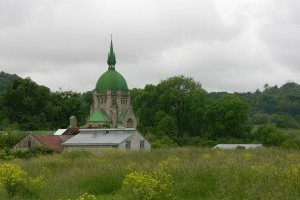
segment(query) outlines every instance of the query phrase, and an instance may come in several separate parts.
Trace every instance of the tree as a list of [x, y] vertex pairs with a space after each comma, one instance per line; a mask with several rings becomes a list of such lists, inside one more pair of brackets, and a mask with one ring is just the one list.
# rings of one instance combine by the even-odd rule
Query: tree
[[158, 100], [158, 106], [159, 110], [162, 110], [175, 119], [176, 124], [178, 128], [178, 132], [177, 137], [183, 137], [184, 133], [188, 133], [190, 135], [199, 135], [203, 124], [203, 119], [205, 100], [206, 91], [202, 88], [200, 84], [189, 77], [179, 76], [175, 76], [163, 81], [158, 84], [157, 89], [159, 95]]
[[208, 136], [217, 137], [228, 137], [243, 138], [246, 133], [250, 131], [250, 129], [248, 117], [249, 111], [247, 103], [236, 96], [230, 95], [232, 96], [225, 96], [219, 100], [215, 100], [206, 106], [205, 117], [206, 125], [205, 130]]
[[16, 127], [22, 130], [40, 130], [42, 129], [47, 130], [61, 128], [66, 128], [69, 124], [69, 117], [73, 115], [77, 117], [79, 124], [85, 123], [86, 116], [88, 115], [92, 96], [91, 92], [82, 95], [71, 91], [55, 92], [51, 92], [49, 88], [38, 85], [29, 78], [24, 79], [20, 78], [14, 78], [11, 82], [4, 93], [0, 97], [0, 104], [2, 109], [0, 111], [0, 128], [4, 129]]
[[30, 130], [37, 129], [40, 127], [46, 127], [45, 111], [44, 109], [48, 99], [50, 95], [50, 91], [47, 87], [39, 86], [29, 78], [24, 79], [20, 78], [15, 78], [9, 85], [5, 93], [3, 93], [2, 99], [1, 103], [3, 107], [3, 113], [9, 121], [14, 123], [18, 123], [21, 129]]

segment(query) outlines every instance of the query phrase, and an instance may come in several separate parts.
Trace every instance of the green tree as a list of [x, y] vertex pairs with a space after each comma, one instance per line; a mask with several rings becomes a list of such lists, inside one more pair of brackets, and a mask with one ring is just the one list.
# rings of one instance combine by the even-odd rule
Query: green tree
[[201, 130], [203, 125], [203, 119], [205, 100], [206, 91], [202, 89], [201, 84], [188, 77], [180, 76], [176, 76], [160, 82], [157, 87], [157, 91], [159, 95], [158, 100], [158, 109], [163, 111], [175, 119], [176, 125], [178, 128], [177, 137], [183, 137], [184, 133], [188, 133], [190, 135], [197, 135], [201, 134]]
[[259, 127], [256, 132], [252, 133], [252, 137], [256, 140], [263, 143], [264, 145], [269, 146], [280, 146], [284, 143], [287, 138], [282, 131], [278, 130], [274, 125], [270, 124], [265, 124], [267, 125], [261, 126]]
[[91, 91], [82, 95], [71, 91], [55, 92], [51, 92], [49, 88], [38, 85], [29, 78], [24, 79], [20, 78], [14, 78], [11, 82], [4, 93], [0, 97], [0, 104], [2, 109], [0, 111], [0, 128], [3, 130], [14, 128], [24, 130], [39, 130], [43, 129], [45, 130], [61, 128], [66, 128], [69, 124], [69, 117], [75, 114], [80, 124], [84, 124], [87, 115], [88, 115], [92, 97]]
[[205, 130], [208, 134], [208, 136], [217, 137], [231, 137], [242, 138], [246, 136], [244, 135], [250, 131], [249, 121], [248, 118], [249, 111], [247, 103], [236, 96], [230, 95], [232, 96], [225, 96], [219, 100], [215, 100], [208, 104], [206, 109], [205, 116], [206, 125]]
[[30, 130], [37, 129], [40, 127], [47, 127], [46, 122], [44, 110], [46, 104], [50, 94], [50, 90], [43, 86], [39, 86], [29, 78], [24, 79], [18, 78], [14, 78], [5, 92], [2, 97], [1, 103], [3, 107], [3, 113], [9, 121], [14, 123], [18, 123], [21, 129]]

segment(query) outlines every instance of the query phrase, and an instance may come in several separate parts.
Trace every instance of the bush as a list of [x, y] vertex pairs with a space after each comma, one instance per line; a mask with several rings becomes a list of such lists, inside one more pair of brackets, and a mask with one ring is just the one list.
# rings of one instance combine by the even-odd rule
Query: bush
[[19, 166], [15, 164], [7, 163], [3, 163], [5, 164], [0, 165], [0, 187], [4, 189], [7, 193], [10, 198], [11, 198], [17, 195], [24, 196], [33, 196], [34, 194], [34, 190], [39, 188], [43, 188], [47, 187], [47, 184], [45, 180], [44, 181], [44, 176], [39, 176], [35, 178], [33, 178], [29, 177], [25, 171]]
[[54, 152], [53, 150], [45, 147], [33, 147], [25, 151], [18, 150], [18, 151], [11, 152], [12, 155], [16, 158], [27, 158], [27, 159], [32, 157], [36, 157], [40, 155], [50, 155], [48, 154], [52, 155]]
[[278, 130], [274, 125], [268, 124], [258, 128], [256, 132], [254, 132], [251, 136], [264, 144], [264, 145], [269, 146], [280, 146], [284, 143], [287, 138], [282, 131]]
[[173, 183], [172, 177], [168, 174], [162, 171], [146, 172], [147, 171], [137, 172], [136, 171], [126, 175], [124, 182], [123, 180], [123, 185], [122, 189], [124, 192], [132, 197], [132, 199], [147, 200], [169, 199], [171, 196], [172, 187]]
[[10, 160], [14, 158], [14, 156], [9, 148], [2, 148], [4, 149], [0, 149], [0, 159], [3, 160]]
[[179, 146], [177, 144], [177, 143], [168, 136], [162, 136], [164, 137], [157, 139], [159, 138], [155, 138], [154, 141], [153, 141], [151, 146], [153, 147], [151, 148], [170, 148]]
[[25, 188], [25, 184], [27, 176], [27, 173], [21, 169], [18, 165], [5, 163], [6, 164], [1, 165], [0, 168], [0, 186], [8, 193], [9, 197], [13, 197], [14, 196]]

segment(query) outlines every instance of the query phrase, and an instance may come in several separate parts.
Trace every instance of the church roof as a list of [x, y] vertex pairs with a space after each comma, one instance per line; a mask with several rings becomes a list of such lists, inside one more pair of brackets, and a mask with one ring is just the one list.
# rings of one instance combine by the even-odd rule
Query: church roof
[[116, 91], [128, 91], [128, 87], [126, 81], [122, 75], [113, 68], [109, 68], [105, 73], [101, 75], [97, 82], [96, 86], [96, 90], [97, 92]]
[[90, 117], [89, 121], [92, 122], [107, 122], [111, 121], [104, 115], [106, 114], [104, 114], [100, 111], [95, 111]]
[[109, 65], [108, 69], [105, 73], [101, 75], [97, 82], [96, 87], [96, 91], [100, 92], [113, 91], [128, 91], [128, 87], [126, 81], [122, 75], [118, 72], [117, 72], [115, 68], [116, 61], [115, 52], [114, 54], [112, 39], [111, 42], [110, 47], [110, 51], [108, 54], [107, 64]]
[[127, 112], [128, 109], [124, 109], [119, 113], [118, 118], [118, 122], [122, 122], [122, 121], [124, 117]]

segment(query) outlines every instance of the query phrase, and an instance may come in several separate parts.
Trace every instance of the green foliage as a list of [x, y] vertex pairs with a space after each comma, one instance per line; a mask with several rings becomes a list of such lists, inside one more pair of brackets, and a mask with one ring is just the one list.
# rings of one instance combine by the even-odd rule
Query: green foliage
[[265, 145], [268, 146], [280, 146], [284, 143], [287, 138], [287, 136], [281, 131], [271, 124], [267, 124], [258, 128], [256, 132], [254, 132], [252, 137], [261, 142]]
[[[164, 194], [171, 194], [171, 199], [297, 199], [300, 195], [299, 187], [300, 175], [300, 154], [298, 150], [292, 150], [265, 148], [257, 150], [239, 150], [225, 151], [201, 148], [173, 148], [168, 149], [157, 149], [147, 152], [131, 152], [112, 150], [94, 151], [89, 153], [89, 157], [82, 153], [77, 154], [76, 158], [67, 158], [62, 154], [55, 154], [51, 156], [41, 156], [28, 160], [16, 159], [6, 163], [22, 166], [22, 170], [26, 172], [28, 177], [34, 177], [36, 185], [43, 185], [47, 182], [48, 187], [43, 186], [44, 189], [34, 189], [32, 181], [26, 182], [31, 186], [27, 187], [35, 196], [26, 196], [18, 192], [14, 199], [75, 199], [93, 197], [92, 198], [113, 200], [132, 199], [134, 188], [141, 188], [140, 192], [151, 194], [151, 188], [159, 193], [165, 190], [157, 189], [159, 184], [163, 185], [165, 179], [153, 174], [159, 171], [171, 176], [170, 180], [165, 182], [171, 188]], [[128, 190], [122, 190], [123, 183], [129, 174], [135, 175], [130, 179]], [[3, 187], [0, 191], [1, 199], [10, 199], [6, 191]], [[158, 179], [158, 183], [153, 181]]]
[[79, 150], [77, 151], [66, 151], [62, 152], [62, 157], [66, 159], [74, 159], [82, 157], [87, 157], [87, 158], [91, 156], [92, 153], [88, 151], [83, 150]]
[[11, 149], [6, 147], [1, 149], [0, 150], [0, 160], [10, 160], [16, 158], [26, 158], [26, 159], [39, 156], [42, 155], [51, 155], [55, 152], [53, 150], [45, 147], [40, 146], [42, 147], [33, 147], [27, 150], [23, 151], [20, 150], [14, 151]]
[[0, 187], [4, 189], [7, 193], [10, 199], [11, 198], [17, 196], [15, 195], [24, 196], [34, 196], [34, 190], [38, 188], [43, 188], [47, 187], [46, 181], [45, 181], [43, 176], [39, 176], [34, 178], [29, 177], [27, 173], [19, 166], [15, 164], [9, 163], [5, 163], [1, 165], [0, 166]]
[[217, 137], [230, 137], [243, 138], [250, 130], [248, 119], [248, 104], [236, 96], [225, 96], [218, 100], [213, 101], [206, 107], [205, 118], [207, 126], [206, 130], [208, 135], [208, 136]]
[[283, 128], [298, 128], [300, 127], [300, 123], [298, 122], [297, 118], [290, 116], [287, 115], [271, 114], [270, 115], [265, 113], [262, 114], [260, 113], [256, 114], [252, 114], [254, 115], [251, 117], [251, 122], [256, 125], [261, 125], [270, 123], [274, 124], [278, 127]]
[[[263, 125], [271, 123], [281, 128], [300, 128], [300, 86], [296, 83], [288, 83], [280, 87], [266, 85], [263, 92], [257, 91], [253, 93], [237, 93], [233, 95], [223, 92], [208, 93], [193, 78], [182, 76], [174, 76], [162, 81], [157, 85], [146, 85], [144, 89], [132, 89], [131, 94], [131, 102], [136, 115], [139, 119], [138, 129], [143, 133], [149, 134], [155, 147], [171, 147], [179, 145], [200, 146], [213, 145], [221, 139], [225, 142], [237, 140], [248, 143], [259, 140], [249, 135], [251, 127], [250, 122], [256, 125]], [[73, 115], [77, 117], [79, 125], [84, 125], [93, 99], [91, 91], [81, 94], [70, 91], [51, 92], [47, 87], [38, 85], [29, 78], [24, 79], [15, 76], [10, 81], [5, 90], [0, 96], [0, 130], [11, 132], [18, 130], [46, 130], [69, 127], [69, 117]], [[290, 138], [289, 142], [285, 142], [285, 146], [297, 144], [297, 139]], [[0, 148], [7, 144], [0, 135]], [[12, 146], [15, 140], [11, 140], [8, 146]], [[251, 116], [251, 122], [248, 121], [248, 116]], [[1, 72], [0, 77], [6, 74]]]
[[69, 91], [52, 93], [47, 87], [38, 85], [29, 78], [24, 79], [17, 77], [12, 80], [8, 86], [6, 91], [0, 96], [0, 105], [2, 109], [0, 112], [0, 128], [3, 130], [38, 130], [45, 129], [43, 130], [56, 129], [62, 127], [67, 127], [69, 124], [69, 117], [73, 115], [77, 117], [79, 124], [85, 123], [86, 116], [88, 115], [91, 101], [91, 92], [84, 93], [82, 96], [80, 94]]
[[10, 81], [11, 80], [18, 77], [17, 75], [13, 74], [6, 73], [2, 71], [0, 73], [0, 93], [6, 92], [5, 91]]
[[165, 135], [160, 138], [155, 137], [150, 141], [152, 141], [151, 146], [151, 147], [155, 149], [156, 148], [170, 148], [178, 146], [178, 145], [174, 140], [169, 137], [170, 136]]
[[175, 141], [182, 137], [185, 133], [191, 136], [201, 135], [201, 131], [203, 127], [203, 117], [206, 93], [202, 88], [200, 84], [196, 82], [191, 78], [182, 76], [175, 76], [160, 82], [157, 86], [151, 85], [146, 85], [145, 89], [133, 89], [131, 93], [131, 101], [136, 114], [140, 120], [140, 127], [142, 132], [151, 132], [153, 135], [162, 137], [166, 135]]
[[0, 186], [5, 189], [9, 196], [9, 197], [13, 197], [14, 196], [21, 190], [23, 190], [24, 187], [25, 189], [25, 181], [27, 177], [27, 173], [21, 169], [18, 165], [6, 163], [5, 163], [0, 166]]
[[16, 144], [24, 137], [27, 136], [16, 131], [11, 131], [13, 132], [6, 132], [2, 134], [0, 134], [0, 149], [3, 148], [8, 147], [6, 148], [11, 148]]
[[158, 171], [148, 172], [144, 171], [138, 172], [135, 171], [125, 176], [123, 183], [122, 189], [124, 193], [132, 197], [132, 199], [147, 200], [170, 199], [171, 195], [173, 182], [172, 177], [168, 174], [162, 171]]
[[300, 114], [300, 85], [296, 83], [287, 83], [279, 88], [277, 86], [271, 87], [266, 84], [263, 92], [258, 91], [252, 94], [250, 93], [245, 93], [239, 94], [242, 98], [246, 100], [250, 105], [252, 116], [252, 120], [254, 124], [276, 123], [278, 127], [289, 128], [295, 128], [300, 127], [300, 122], [299, 118]]
[[7, 148], [4, 148], [0, 149], [0, 160], [10, 160], [14, 158], [15, 158], [11, 150], [12, 149], [5, 147]]

